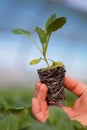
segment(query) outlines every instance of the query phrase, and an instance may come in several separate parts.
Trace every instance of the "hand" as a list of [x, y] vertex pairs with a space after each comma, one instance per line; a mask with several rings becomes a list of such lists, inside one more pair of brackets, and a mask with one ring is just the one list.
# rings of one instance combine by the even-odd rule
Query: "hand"
[[47, 102], [46, 101], [46, 97], [48, 89], [46, 85], [44, 84], [39, 83], [41, 82], [37, 82], [36, 87], [34, 93], [34, 98], [32, 98], [32, 112], [36, 119], [42, 123], [44, 123], [47, 119], [49, 115]]
[[87, 85], [84, 84], [76, 80], [72, 79], [68, 77], [65, 77], [64, 82], [65, 85], [67, 89], [71, 91], [73, 93], [78, 96], [78, 99], [75, 101], [73, 106], [71, 107], [62, 106], [62, 108], [69, 116], [72, 120], [76, 120], [81, 122], [84, 126], [87, 126]]
[[[65, 77], [64, 82], [65, 85], [67, 89], [71, 91], [73, 93], [78, 96], [78, 99], [77, 99], [72, 107], [68, 107], [66, 106], [60, 105], [63, 110], [67, 113], [72, 120], [75, 120], [80, 121], [85, 127], [87, 124], [87, 86], [84, 84], [80, 82], [75, 80], [68, 77]], [[47, 90], [47, 86], [45, 84], [37, 83], [34, 96], [35, 96], [32, 100], [32, 112], [36, 118], [38, 120], [43, 123], [45, 122], [49, 115], [48, 110], [48, 108], [46, 100]]]

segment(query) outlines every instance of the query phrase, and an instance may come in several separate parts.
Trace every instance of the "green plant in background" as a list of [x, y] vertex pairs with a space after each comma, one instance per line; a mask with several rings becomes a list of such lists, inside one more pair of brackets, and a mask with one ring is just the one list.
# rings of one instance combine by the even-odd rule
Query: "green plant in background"
[[32, 37], [30, 32], [26, 30], [21, 29], [17, 29], [19, 28], [13, 30], [13, 33], [18, 34], [23, 34], [28, 37], [40, 52], [42, 56], [43, 57], [40, 57], [31, 61], [30, 63], [31, 65], [38, 64], [41, 60], [45, 61], [48, 67], [50, 66], [49, 61], [53, 62], [52, 63], [51, 66], [56, 66], [54, 65], [63, 66], [63, 63], [59, 62], [57, 62], [51, 59], [47, 59], [47, 52], [49, 41], [51, 37], [51, 34], [55, 31], [56, 31], [62, 27], [66, 22], [66, 18], [65, 17], [61, 17], [57, 18], [56, 15], [57, 14], [54, 14], [50, 16], [47, 20], [45, 24], [45, 28], [44, 30], [41, 28], [37, 26], [36, 27], [34, 30], [38, 35], [40, 40], [41, 46], [40, 48], [39, 46], [36, 42]]
[[[67, 114], [63, 112], [60, 108], [53, 106], [49, 107], [49, 117], [46, 123], [44, 124], [39, 123], [33, 116], [31, 110], [31, 101], [33, 94], [33, 90], [29, 89], [21, 88], [17, 89], [19, 88], [12, 89], [8, 88], [10, 89], [4, 91], [0, 90], [0, 130], [45, 130], [43, 129], [48, 130], [87, 130], [87, 128], [80, 124], [80, 122], [75, 121], [71, 121]], [[73, 94], [71, 98], [71, 96], [69, 93], [69, 101], [67, 101], [68, 99], [65, 100], [68, 102], [72, 102], [73, 98], [74, 100], [75, 98]]]

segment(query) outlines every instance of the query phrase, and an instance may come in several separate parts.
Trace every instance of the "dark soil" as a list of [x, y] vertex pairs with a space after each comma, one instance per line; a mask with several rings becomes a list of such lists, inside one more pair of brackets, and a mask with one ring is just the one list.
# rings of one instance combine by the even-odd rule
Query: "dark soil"
[[47, 99], [47, 103], [50, 104], [56, 104], [64, 100], [65, 99], [64, 86], [64, 82], [65, 72], [66, 72], [64, 67], [62, 66], [63, 67], [58, 66], [53, 68], [47, 69], [39, 69], [38, 72], [41, 83], [45, 83], [46, 84], [48, 88]]

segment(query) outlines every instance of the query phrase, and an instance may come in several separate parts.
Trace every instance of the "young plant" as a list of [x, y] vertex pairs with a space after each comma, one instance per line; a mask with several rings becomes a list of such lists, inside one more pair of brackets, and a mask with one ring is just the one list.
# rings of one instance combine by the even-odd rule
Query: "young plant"
[[[26, 30], [20, 29], [15, 29], [12, 31], [16, 34], [23, 34], [27, 36], [32, 42], [40, 52], [41, 53], [41, 57], [38, 58], [31, 61], [30, 64], [32, 65], [37, 64], [42, 60], [46, 62], [47, 66], [44, 70], [43, 68], [38, 70], [38, 73], [41, 83], [45, 83], [48, 87], [47, 100], [48, 104], [58, 104], [59, 102], [64, 100], [65, 99], [64, 88], [64, 82], [65, 70], [64, 66], [62, 62], [57, 62], [51, 59], [48, 59], [47, 56], [47, 51], [49, 43], [50, 38], [53, 32], [58, 30], [59, 29], [66, 23], [66, 19], [65, 17], [61, 17], [57, 18], [56, 15], [57, 14], [54, 14], [50, 16], [47, 20], [45, 24], [45, 25], [44, 29], [41, 28], [37, 26], [36, 27], [34, 30], [38, 35], [40, 40], [41, 46], [41, 48], [32, 37], [30, 32]], [[50, 63], [48, 62], [51, 61]]]
[[[34, 30], [38, 35], [40, 40], [41, 46], [40, 48], [39, 46], [36, 42], [32, 37], [30, 32], [26, 30], [21, 29], [17, 29], [19, 28], [13, 30], [13, 33], [18, 34], [23, 34], [28, 37], [40, 52], [42, 56], [38, 58], [31, 61], [30, 63], [31, 65], [38, 64], [41, 60], [45, 61], [48, 67], [51, 66], [60, 65], [58, 66], [63, 66], [63, 63], [59, 62], [57, 62], [51, 59], [47, 59], [47, 51], [49, 43], [50, 38], [53, 32], [58, 30], [59, 29], [66, 23], [66, 19], [65, 17], [61, 17], [57, 18], [56, 15], [57, 14], [54, 14], [50, 16], [47, 20], [45, 24], [45, 26], [44, 30], [41, 28], [37, 26], [36, 27]], [[52, 63], [50, 66], [49, 61], [53, 62]]]

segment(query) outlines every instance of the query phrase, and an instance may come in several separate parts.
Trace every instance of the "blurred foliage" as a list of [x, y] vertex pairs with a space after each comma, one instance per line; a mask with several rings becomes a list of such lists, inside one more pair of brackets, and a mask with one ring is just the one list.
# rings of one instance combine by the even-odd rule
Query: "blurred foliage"
[[[0, 130], [42, 130], [62, 130], [87, 130], [87, 128], [80, 124], [80, 122], [75, 121], [71, 121], [69, 117], [68, 117], [66, 113], [65, 113], [59, 108], [55, 106], [50, 106], [49, 109], [49, 117], [45, 124], [42, 124], [37, 121], [33, 116], [31, 110], [31, 100], [33, 96], [33, 89], [25, 88], [18, 87], [18, 88], [11, 87], [11, 88], [4, 90], [1, 89], [0, 92]], [[77, 97], [73, 95], [73, 94], [66, 90], [65, 92], [66, 94], [66, 100], [62, 103], [64, 104], [68, 106], [74, 105], [73, 104]]]

